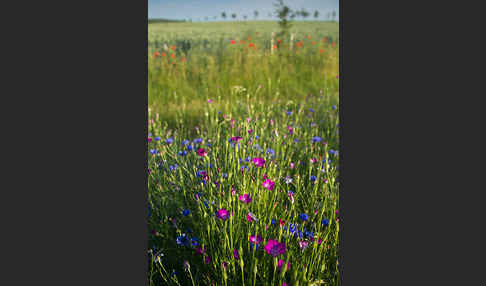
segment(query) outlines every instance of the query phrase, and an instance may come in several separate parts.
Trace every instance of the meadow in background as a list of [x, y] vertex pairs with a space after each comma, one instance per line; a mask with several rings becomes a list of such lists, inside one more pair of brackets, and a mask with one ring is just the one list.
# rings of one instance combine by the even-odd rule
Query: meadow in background
[[327, 22], [295, 22], [291, 30], [292, 37], [277, 37], [278, 25], [275, 21], [255, 22], [203, 23], [149, 23], [149, 44], [148, 73], [149, 109], [148, 160], [149, 285], [337, 285], [339, 280], [338, 264], [339, 200], [338, 166], [339, 162], [338, 43], [338, 24]]

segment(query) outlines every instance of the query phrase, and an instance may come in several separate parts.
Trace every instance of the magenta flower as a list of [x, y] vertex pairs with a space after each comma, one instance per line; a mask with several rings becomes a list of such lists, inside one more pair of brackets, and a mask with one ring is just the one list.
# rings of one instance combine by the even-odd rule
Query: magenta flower
[[284, 282], [280, 285], [283, 286], [289, 286], [291, 285], [286, 282]]
[[247, 219], [249, 222], [256, 221], [258, 220], [255, 215], [250, 212], [249, 212], [247, 216]]
[[208, 103], [212, 103], [214, 101], [212, 99], [208, 99]]
[[258, 167], [263, 167], [265, 163], [265, 160], [263, 158], [259, 157], [257, 158], [253, 158], [252, 161], [254, 164], [255, 165]]
[[234, 249], [233, 251], [233, 255], [235, 260], [239, 260], [240, 258], [238, 250]]
[[217, 211], [216, 216], [216, 217], [220, 219], [225, 220], [229, 218], [229, 212], [225, 209], [221, 209]]
[[287, 127], [288, 129], [289, 134], [293, 134], [293, 128], [290, 126]]
[[269, 190], [273, 190], [274, 188], [275, 182], [272, 181], [268, 179], [266, 179], [263, 183], [263, 187]]
[[251, 202], [252, 200], [251, 196], [248, 194], [243, 194], [245, 195], [241, 195], [239, 196], [239, 200], [247, 204]]
[[293, 169], [295, 166], [295, 164], [291, 162], [290, 164], [290, 168]]
[[228, 262], [224, 261], [222, 262], [222, 266], [225, 270], [227, 268], [228, 264]]
[[252, 235], [250, 236], [249, 237], [249, 241], [252, 243], [258, 244], [263, 241], [263, 237], [262, 237], [259, 235], [256, 236], [256, 237]]
[[[280, 259], [278, 262], [278, 268], [281, 269], [285, 262], [284, 260]], [[289, 261], [287, 264], [287, 271], [290, 270], [291, 264]]]
[[210, 256], [206, 256], [204, 259], [204, 263], [207, 264], [209, 264], [212, 260]]
[[236, 137], [232, 137], [231, 140], [232, 141], [237, 143], [242, 140], [242, 137], [240, 136], [234, 136]]
[[233, 197], [236, 193], [236, 191], [232, 186], [231, 190], [231, 194]]
[[279, 243], [278, 241], [274, 240], [269, 240], [265, 246], [264, 248], [266, 252], [274, 257], [285, 253], [286, 252], [286, 248], [285, 243]]
[[195, 250], [197, 255], [201, 255], [206, 252], [205, 251], [206, 249], [201, 246], [200, 246], [195, 249], [197, 250]]
[[207, 151], [203, 148], [199, 148], [201, 149], [198, 149], [197, 154], [202, 157], [207, 155]]
[[152, 138], [149, 137], [148, 140], [148, 142], [152, 142]]

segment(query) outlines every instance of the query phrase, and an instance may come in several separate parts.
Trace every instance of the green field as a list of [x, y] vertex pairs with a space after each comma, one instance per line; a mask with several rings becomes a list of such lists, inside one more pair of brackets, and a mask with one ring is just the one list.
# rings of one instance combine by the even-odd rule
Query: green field
[[[174, 127], [176, 115], [193, 125], [201, 111], [202, 104], [209, 99], [221, 99], [214, 104], [227, 111], [230, 104], [241, 98], [241, 94], [234, 94], [233, 86], [242, 86], [248, 91], [248, 95], [256, 102], [261, 100], [273, 103], [288, 100], [299, 100], [310, 94], [324, 93], [332, 96], [333, 103], [337, 104], [338, 46], [332, 47], [331, 42], [338, 43], [338, 24], [331, 22], [295, 22], [291, 30], [295, 35], [293, 48], [290, 52], [289, 39], [281, 39], [281, 43], [274, 55], [270, 55], [271, 33], [278, 31], [278, 23], [269, 21], [254, 22], [173, 23], [163, 23], [149, 24], [148, 30], [149, 52], [149, 77], [148, 82], [149, 104], [152, 109], [160, 113]], [[165, 57], [153, 57], [155, 51], [167, 53]], [[304, 42], [300, 49], [295, 46], [298, 41]], [[249, 48], [248, 37], [256, 47]], [[163, 51], [166, 44], [170, 51]], [[170, 50], [171, 45], [176, 47], [175, 51]], [[230, 40], [235, 40], [237, 44], [231, 44]], [[175, 57], [169, 57], [173, 52]]]
[[339, 63], [338, 24], [325, 22], [295, 22], [292, 28], [293, 38], [272, 39], [272, 32], [279, 32], [277, 22], [159, 23], [149, 24], [148, 92], [149, 104], [148, 165], [149, 285], [338, 285], [340, 274], [338, 270], [339, 198], [338, 170], [339, 166]]

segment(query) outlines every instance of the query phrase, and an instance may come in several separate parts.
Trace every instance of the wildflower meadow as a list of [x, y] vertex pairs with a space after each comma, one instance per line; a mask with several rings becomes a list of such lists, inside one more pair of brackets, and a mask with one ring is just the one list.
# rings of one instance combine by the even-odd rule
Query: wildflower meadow
[[149, 264], [148, 277], [149, 285], [338, 285], [340, 274], [338, 270], [339, 228], [339, 105], [338, 36], [336, 23], [316, 22], [295, 23], [288, 38], [279, 38], [274, 22], [229, 23], [224, 28], [216, 23], [149, 23], [149, 71], [148, 198], [147, 215], [149, 232], [148, 251]]

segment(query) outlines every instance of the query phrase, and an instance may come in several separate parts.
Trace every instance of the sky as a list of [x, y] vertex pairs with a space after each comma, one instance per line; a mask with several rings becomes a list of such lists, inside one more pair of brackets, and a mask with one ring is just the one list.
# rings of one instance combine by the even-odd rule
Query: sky
[[[237, 20], [243, 19], [243, 15], [247, 15], [249, 20], [254, 18], [254, 11], [258, 10], [259, 14], [258, 19], [263, 20], [271, 19], [275, 20], [275, 18], [268, 18], [268, 12], [273, 13], [275, 9], [274, 4], [277, 0], [148, 0], [148, 19], [160, 18], [180, 20], [193, 18], [192, 21], [203, 20], [207, 15], [210, 21], [215, 21], [212, 16], [217, 16], [217, 21], [222, 21], [221, 13], [225, 11], [227, 16], [226, 20], [232, 19], [230, 14], [237, 13]], [[284, 0], [285, 4], [294, 10], [303, 8], [312, 14], [307, 19], [314, 19], [313, 14], [316, 9], [319, 11], [319, 19], [323, 19], [328, 12], [336, 11], [336, 19], [339, 19], [339, 0]]]

